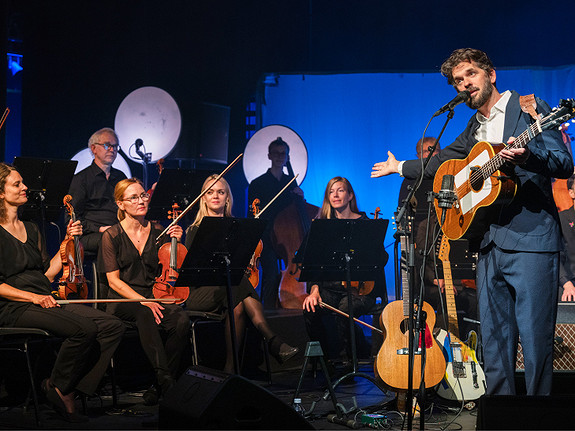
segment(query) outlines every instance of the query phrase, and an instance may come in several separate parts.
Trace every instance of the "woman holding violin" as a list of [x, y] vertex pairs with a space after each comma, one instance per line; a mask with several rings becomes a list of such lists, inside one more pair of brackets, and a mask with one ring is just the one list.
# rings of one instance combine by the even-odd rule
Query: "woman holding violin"
[[[331, 281], [329, 282], [308, 282], [309, 295], [305, 299], [303, 305], [306, 328], [311, 340], [320, 341], [327, 355], [334, 346], [328, 342], [328, 335], [331, 331], [324, 320], [324, 314], [332, 312], [320, 307], [321, 302], [336, 308], [348, 314], [348, 306], [347, 291], [343, 281]], [[329, 181], [325, 190], [323, 203], [316, 218], [321, 219], [369, 219], [365, 213], [358, 210], [356, 198], [352, 185], [345, 177], [336, 176]], [[352, 283], [352, 296], [353, 315], [357, 317], [367, 313], [374, 305], [377, 297], [376, 292], [373, 288], [373, 283], [367, 282]], [[348, 319], [340, 315], [336, 315], [338, 339], [344, 343], [338, 359], [345, 361], [351, 359], [351, 352], [347, 351], [349, 344], [349, 324]]]
[[[99, 261], [109, 283], [108, 299], [118, 298], [141, 299], [141, 302], [108, 304], [107, 311], [125, 321], [135, 323], [143, 349], [154, 370], [156, 380], [154, 386], [144, 394], [144, 402], [149, 405], [157, 404], [159, 396], [172, 386], [186, 364], [182, 360], [189, 343], [189, 318], [180, 306], [145, 301], [153, 297], [152, 292], [155, 279], [160, 271], [158, 252], [160, 247], [155, 240], [162, 231], [162, 226], [151, 222], [146, 219], [149, 197], [140, 180], [133, 178], [120, 181], [115, 187], [114, 196], [118, 209], [119, 222], [104, 232], [100, 248]], [[169, 236], [164, 237], [168, 242], [170, 237], [181, 238], [183, 232], [181, 226], [173, 225], [168, 231]], [[167, 334], [166, 343], [162, 341], [161, 330]]]
[[[62, 268], [62, 258], [59, 252], [51, 259], [47, 254], [44, 241], [36, 224], [21, 221], [18, 216], [18, 208], [27, 202], [27, 188], [17, 170], [9, 165], [0, 162], [0, 326], [42, 328], [63, 339], [50, 377], [43, 381], [42, 388], [49, 403], [67, 422], [81, 422], [88, 419], [76, 413], [74, 401], [77, 390], [90, 396], [94, 393], [124, 332], [124, 326], [120, 320], [96, 309], [78, 304], [60, 305], [52, 295], [51, 283]], [[67, 237], [82, 235], [80, 220], [67, 225]]]
[[[256, 328], [264, 337], [268, 343], [270, 353], [278, 362], [283, 363], [295, 355], [299, 351], [298, 347], [293, 347], [284, 342], [281, 338], [272, 331], [263, 313], [263, 307], [255, 290], [245, 275], [238, 286], [234, 286], [232, 290], [236, 333], [236, 339], [241, 340], [244, 334], [245, 326], [245, 316], [249, 317]], [[221, 178], [201, 198], [199, 210], [193, 223], [186, 232], [186, 247], [190, 246], [202, 219], [206, 217], [232, 217], [231, 209], [233, 204], [233, 199], [229, 185], [225, 179]], [[227, 308], [227, 295], [225, 286], [192, 286], [186, 305], [189, 310], [212, 312], [221, 312]], [[231, 342], [229, 321], [226, 325], [226, 336], [227, 350], [225, 372], [233, 372], [233, 353]], [[211, 185], [218, 175], [210, 175], [203, 184], [202, 192]]]

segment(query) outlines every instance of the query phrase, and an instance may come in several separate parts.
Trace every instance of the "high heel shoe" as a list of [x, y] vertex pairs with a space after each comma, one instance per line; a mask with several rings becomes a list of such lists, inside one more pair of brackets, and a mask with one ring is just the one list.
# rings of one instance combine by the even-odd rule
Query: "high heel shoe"
[[64, 402], [49, 379], [44, 379], [41, 384], [41, 388], [47, 400], [50, 405], [62, 418], [68, 422], [73, 423], [82, 423], [88, 421], [88, 417], [75, 412], [69, 413]]
[[268, 345], [270, 354], [276, 359], [278, 363], [282, 364], [293, 357], [299, 352], [299, 348], [291, 346], [286, 343], [278, 336], [274, 336], [269, 340]]

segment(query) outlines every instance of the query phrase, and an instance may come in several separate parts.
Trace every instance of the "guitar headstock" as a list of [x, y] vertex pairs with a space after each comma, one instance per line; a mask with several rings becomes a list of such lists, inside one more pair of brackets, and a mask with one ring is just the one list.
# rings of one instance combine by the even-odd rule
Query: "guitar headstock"
[[541, 120], [541, 126], [543, 130], [554, 128], [558, 128], [564, 123], [575, 117], [575, 99], [561, 99], [559, 104], [560, 105], [552, 109], [552, 111]]
[[397, 221], [398, 212], [397, 210], [392, 218], [392, 224], [394, 225], [394, 229], [399, 233], [406, 234], [406, 235], [411, 233], [413, 225], [414, 216], [409, 212], [404, 213], [402, 219], [398, 224]]
[[438, 256], [440, 260], [445, 262], [450, 260], [449, 259], [450, 247], [449, 241], [446, 235], [442, 234], [442, 239], [439, 248]]

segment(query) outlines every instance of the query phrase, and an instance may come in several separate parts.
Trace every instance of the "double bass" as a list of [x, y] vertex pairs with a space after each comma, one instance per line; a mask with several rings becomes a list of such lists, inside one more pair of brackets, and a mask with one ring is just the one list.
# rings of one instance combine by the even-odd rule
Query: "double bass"
[[[306, 202], [302, 197], [293, 194], [292, 202], [276, 216], [273, 227], [272, 240], [274, 250], [284, 263], [285, 268], [282, 272], [279, 290], [279, 300], [282, 308], [289, 308], [302, 309], [304, 298], [307, 296], [305, 283], [298, 281], [300, 271], [297, 264], [292, 261], [310, 227], [312, 218], [317, 215], [319, 208]], [[295, 177], [291, 164], [288, 159], [286, 166], [290, 179]]]

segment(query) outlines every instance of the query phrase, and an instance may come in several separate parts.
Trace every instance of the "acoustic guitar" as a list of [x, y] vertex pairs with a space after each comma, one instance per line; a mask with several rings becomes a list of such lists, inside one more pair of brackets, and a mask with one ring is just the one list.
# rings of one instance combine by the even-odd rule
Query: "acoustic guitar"
[[[436, 337], [443, 351], [447, 364], [445, 376], [437, 390], [438, 395], [446, 399], [462, 401], [476, 400], [485, 393], [486, 386], [484, 373], [476, 358], [475, 349], [459, 340], [459, 332], [451, 269], [449, 258], [450, 247], [448, 238], [443, 234], [439, 252], [439, 257], [442, 262], [444, 275], [446, 304], [448, 317], [448, 332], [442, 329]], [[476, 336], [471, 336], [468, 341], [476, 340]]]
[[[476, 144], [465, 159], [456, 159], [448, 160], [440, 166], [435, 176], [433, 186], [434, 192], [438, 193], [441, 188], [444, 175], [454, 175], [456, 200], [453, 206], [445, 210], [445, 222], [441, 228], [448, 239], [454, 240], [462, 237], [471, 238], [477, 238], [485, 232], [492, 218], [499, 208], [512, 200], [516, 192], [516, 185], [513, 176], [503, 171], [505, 161], [498, 153], [503, 149], [523, 148], [534, 138], [545, 130], [559, 127], [563, 123], [575, 116], [575, 99], [560, 100], [560, 105], [552, 110], [549, 114], [531, 124], [527, 130], [520, 134], [512, 144], [492, 144], [483, 141]], [[442, 210], [435, 201], [435, 206], [438, 218], [441, 219]]]
[[[409, 336], [408, 325], [410, 302], [410, 296], [406, 261], [405, 254], [408, 248], [407, 236], [402, 236], [400, 240], [401, 248], [401, 275], [403, 300], [397, 300], [390, 303], [385, 307], [380, 317], [381, 326], [385, 334], [383, 343], [377, 355], [374, 366], [376, 375], [387, 386], [396, 390], [407, 390], [409, 386], [408, 360], [409, 356]], [[422, 308], [426, 315], [426, 335], [425, 340], [414, 340], [417, 347], [415, 351], [412, 384], [413, 389], [419, 387], [421, 378], [421, 342], [425, 342], [426, 352], [424, 383], [426, 388], [435, 386], [442, 380], [445, 372], [446, 364], [442, 351], [433, 337], [431, 332], [435, 323], [435, 313], [433, 309], [428, 303], [424, 302]]]

